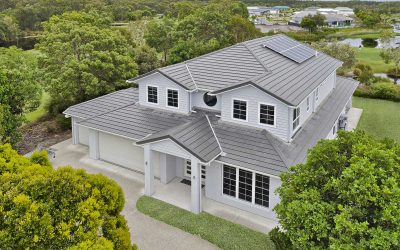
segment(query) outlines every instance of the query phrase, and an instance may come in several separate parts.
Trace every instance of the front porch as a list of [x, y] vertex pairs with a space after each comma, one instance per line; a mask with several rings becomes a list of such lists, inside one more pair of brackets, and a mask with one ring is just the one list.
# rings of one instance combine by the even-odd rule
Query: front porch
[[[139, 173], [101, 160], [97, 160], [89, 158], [89, 151], [88, 147], [81, 145], [72, 145], [71, 139], [52, 146], [56, 151], [56, 157], [51, 160], [55, 168], [56, 167], [69, 165], [78, 168], [86, 169], [91, 173], [101, 173], [113, 179], [117, 177], [119, 183], [131, 183], [136, 189], [124, 189], [127, 201], [125, 207], [129, 210], [134, 209], [127, 207], [133, 205], [130, 199], [136, 200], [137, 198], [145, 193], [145, 179], [143, 173]], [[202, 188], [201, 196], [202, 204], [202, 210], [211, 214], [248, 227], [255, 230], [263, 232], [267, 232], [279, 224], [276, 221], [248, 212], [239, 209], [213, 200], [205, 197], [205, 188]], [[153, 178], [153, 197], [190, 211], [192, 202], [191, 195], [191, 186], [180, 182], [187, 177], [181, 176], [175, 176], [166, 184], [162, 183], [161, 178]], [[128, 221], [136, 219], [127, 217]]]

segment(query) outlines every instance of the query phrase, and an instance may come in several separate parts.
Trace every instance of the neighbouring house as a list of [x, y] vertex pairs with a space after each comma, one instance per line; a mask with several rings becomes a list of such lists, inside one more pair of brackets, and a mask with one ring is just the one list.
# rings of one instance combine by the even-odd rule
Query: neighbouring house
[[334, 9], [311, 8], [309, 8], [305, 9], [307, 10], [296, 12], [291, 16], [291, 20], [289, 21], [289, 25], [300, 26], [302, 20], [305, 16], [312, 15], [312, 16], [317, 14], [318, 13], [324, 15], [326, 19], [325, 24], [330, 27], [346, 27], [351, 26], [353, 22], [353, 18], [350, 17], [346, 15], [338, 14], [336, 13], [339, 12]]
[[280, 174], [288, 171], [289, 167], [305, 161], [307, 152], [321, 139], [334, 139], [339, 129], [346, 129], [346, 114], [352, 104], [352, 95], [358, 85], [356, 81], [335, 75], [342, 62], [283, 35], [274, 35], [241, 43], [180, 63], [157, 69], [127, 81], [138, 86], [112, 93], [68, 108], [63, 114], [72, 118], [72, 129], [73, 143], [89, 146], [89, 157], [109, 162], [142, 173], [145, 185], [144, 194], [150, 196], [156, 193], [155, 178], [165, 185], [178, 178], [191, 184], [189, 201], [194, 214], [202, 211], [202, 196], [268, 218], [277, 219], [272, 209], [279, 201], [279, 197], [274, 191], [281, 185]]
[[347, 16], [354, 16], [354, 14], [355, 14], [353, 9], [346, 7], [337, 7], [334, 9], [338, 11], [337, 12], [336, 14]]
[[279, 14], [279, 10], [275, 10], [270, 7], [254, 6], [251, 6], [247, 7], [247, 9], [250, 17], [253, 16], [261, 16], [270, 14], [273, 15]]

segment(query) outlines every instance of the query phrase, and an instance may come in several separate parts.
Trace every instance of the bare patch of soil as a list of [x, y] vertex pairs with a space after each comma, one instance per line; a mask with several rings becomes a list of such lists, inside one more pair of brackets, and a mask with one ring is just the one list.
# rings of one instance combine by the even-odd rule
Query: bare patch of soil
[[21, 127], [20, 130], [22, 134], [22, 139], [18, 146], [19, 153], [23, 155], [35, 150], [39, 147], [48, 147], [53, 145], [57, 143], [71, 138], [71, 129], [63, 129], [59, 124], [55, 118], [48, 117], [46, 116], [33, 123], [27, 124]]

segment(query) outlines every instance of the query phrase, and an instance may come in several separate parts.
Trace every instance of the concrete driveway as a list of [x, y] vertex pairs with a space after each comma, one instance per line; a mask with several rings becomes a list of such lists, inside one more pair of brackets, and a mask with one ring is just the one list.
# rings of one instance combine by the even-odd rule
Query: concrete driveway
[[153, 219], [137, 211], [136, 206], [136, 202], [139, 197], [143, 195], [144, 188], [143, 175], [134, 172], [102, 161], [93, 160], [88, 157], [88, 151], [87, 147], [76, 145], [72, 145], [71, 139], [52, 146], [57, 150], [55, 158], [51, 159], [54, 167], [64, 166], [69, 165], [75, 168], [81, 168], [86, 169], [88, 173], [100, 173], [114, 180], [120, 185], [124, 192], [125, 198], [125, 206], [122, 213], [127, 220], [131, 235], [132, 242], [138, 245], [139, 249], [180, 249], [184, 250], [209, 249], [218, 249], [216, 246], [196, 236], [187, 233], [179, 229]]

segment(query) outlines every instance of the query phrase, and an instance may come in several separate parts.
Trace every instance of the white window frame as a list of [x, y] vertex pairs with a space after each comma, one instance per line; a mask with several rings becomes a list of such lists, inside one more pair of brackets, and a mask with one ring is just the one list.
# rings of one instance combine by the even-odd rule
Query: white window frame
[[[229, 164], [222, 163], [221, 168], [221, 195], [225, 198], [247, 205], [251, 205], [258, 208], [268, 210], [272, 209], [271, 206], [271, 194], [273, 194], [273, 192], [271, 192], [271, 180], [273, 176], [257, 171]], [[268, 207], [260, 205], [255, 203], [255, 184], [256, 174], [264, 175], [269, 177], [269, 188], [268, 203]], [[237, 198], [239, 197], [239, 169], [240, 169], [252, 172], [252, 200], [251, 202], [241, 199]], [[223, 186], [224, 182], [223, 181], [224, 177], [223, 175], [224, 165], [235, 168], [236, 170], [236, 184], [235, 197], [228, 195], [223, 193]]]
[[[203, 164], [200, 164], [202, 180], [204, 182], [206, 180], [207, 166]], [[189, 159], [185, 159], [184, 170], [184, 176], [188, 177], [190, 178], [191, 176], [192, 175], [187, 173], [187, 169], [188, 165], [187, 162], [191, 162], [190, 163], [191, 170], [189, 171], [192, 171], [191, 160]], [[204, 173], [203, 172], [204, 169]], [[203, 177], [204, 174], [204, 178]]]
[[[244, 122], [248, 122], [249, 116], [249, 104], [248, 100], [241, 99], [239, 98], [232, 98], [231, 115], [232, 120]], [[237, 101], [241, 101], [246, 102], [246, 120], [241, 119], [237, 118], [234, 118], [234, 103], [235, 99]]]
[[[293, 133], [297, 131], [300, 127], [300, 122], [301, 110], [299, 105], [298, 107], [294, 108], [293, 111], [299, 109], [299, 113], [296, 119], [294, 119], [294, 115], [292, 118], [292, 125], [291, 123], [292, 127]], [[294, 124], [296, 120], [298, 120], [298, 124], [296, 128], [293, 128], [293, 124]], [[293, 114], [293, 112], [291, 113]]]
[[[154, 85], [146, 85], [146, 103], [153, 105], [159, 105], [160, 101], [159, 103], [160, 92], [159, 90], [160, 88], [158, 86]], [[148, 96], [149, 98], [149, 91], [148, 87], [153, 87], [157, 89], [157, 103], [150, 102], [147, 100], [149, 100]]]
[[307, 105], [306, 109], [308, 113], [309, 112], [311, 108], [310, 101], [310, 97], [309, 95], [306, 99], [306, 107]]
[[[180, 94], [179, 89], [171, 88], [166, 88], [166, 107], [168, 107], [174, 109], [179, 109], [180, 107], [179, 102], [180, 104]], [[177, 107], [171, 106], [168, 105], [168, 90], [177, 91], [178, 95], [178, 105]]]
[[[276, 104], [266, 103], [262, 102], [258, 102], [258, 114], [257, 118], [258, 120], [258, 124], [263, 126], [276, 128], [276, 124], [277, 112]], [[266, 105], [275, 107], [274, 108], [274, 125], [273, 125], [262, 123], [260, 121], [261, 105]]]

